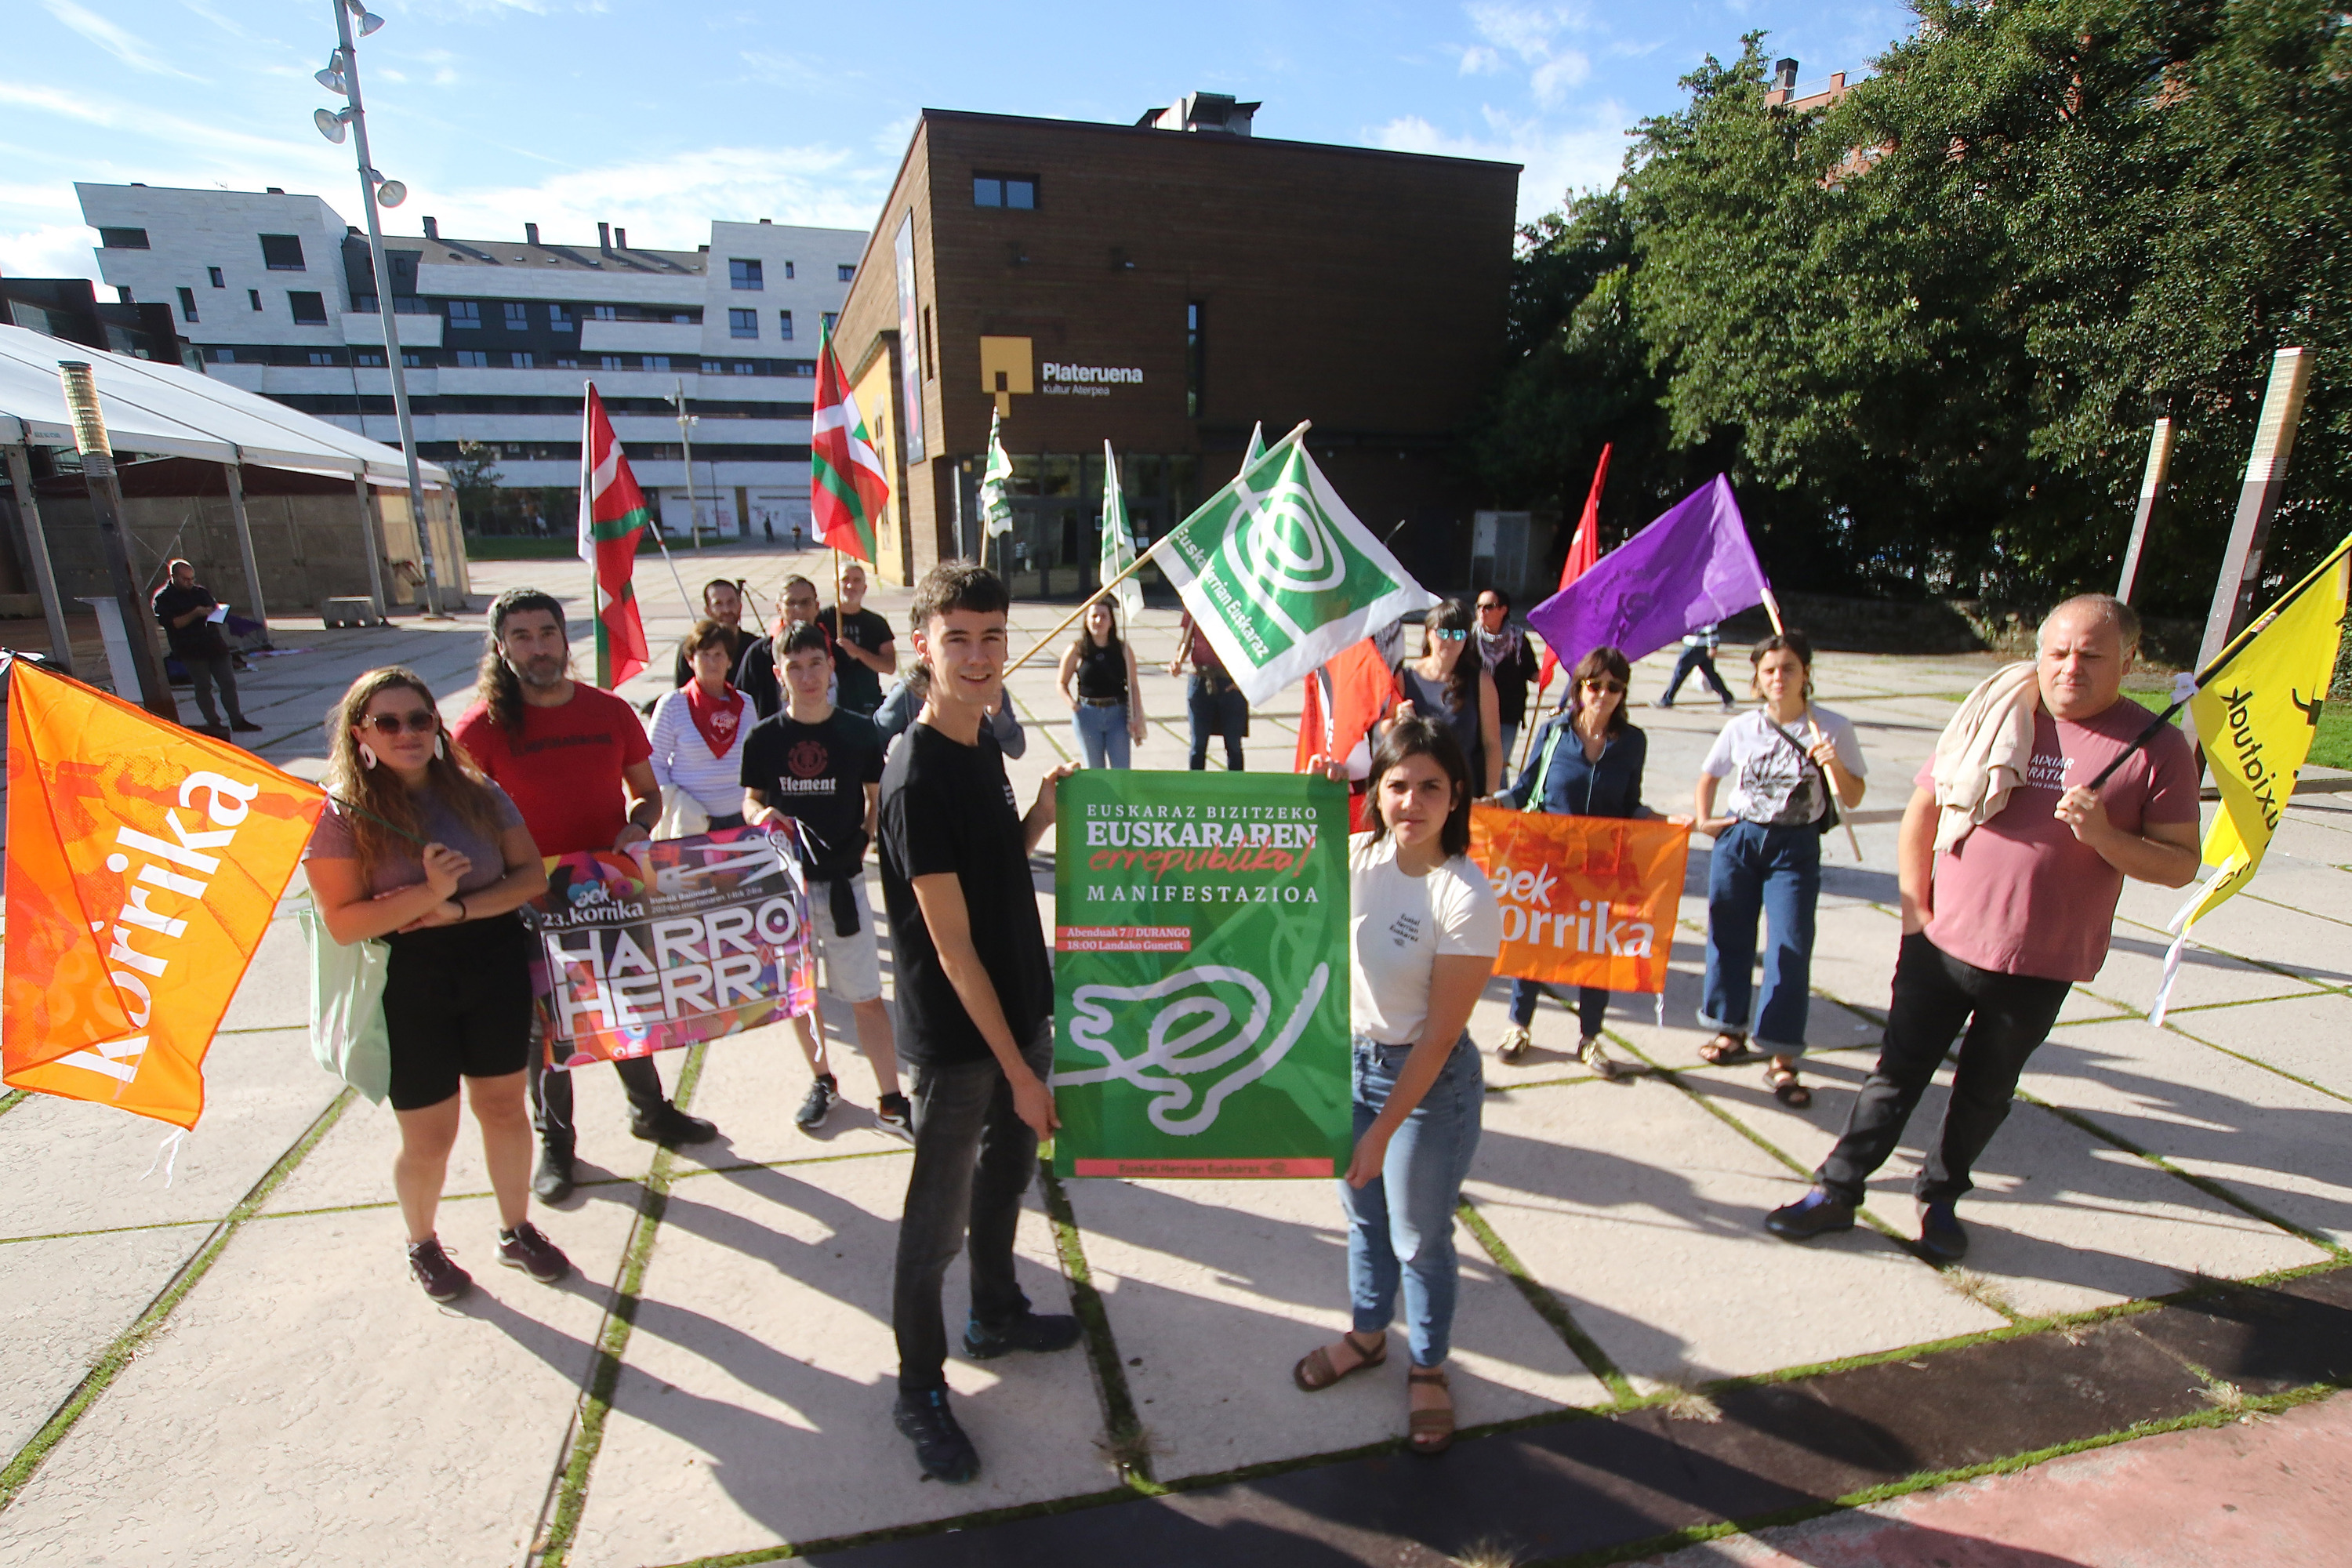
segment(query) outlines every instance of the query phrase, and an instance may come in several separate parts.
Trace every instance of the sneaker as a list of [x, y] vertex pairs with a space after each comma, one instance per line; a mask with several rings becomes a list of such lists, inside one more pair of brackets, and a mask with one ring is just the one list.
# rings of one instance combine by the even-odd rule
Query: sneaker
[[1045, 1353], [1067, 1349], [1077, 1342], [1080, 1331], [1076, 1318], [1069, 1315], [1025, 1312], [1001, 1329], [986, 1330], [976, 1321], [968, 1321], [963, 1336], [964, 1350], [971, 1360], [990, 1360], [1014, 1351]]
[[1625, 1069], [1625, 1065], [1610, 1057], [1601, 1036], [1586, 1035], [1580, 1039], [1577, 1054], [1578, 1059], [1603, 1079], [1615, 1080]]
[[551, 1284], [564, 1278], [572, 1270], [568, 1258], [536, 1226], [527, 1221], [513, 1229], [499, 1231], [499, 1259], [502, 1265], [521, 1269], [541, 1284]]
[[545, 1204], [558, 1203], [570, 1194], [573, 1186], [573, 1152], [570, 1144], [544, 1143], [532, 1176], [532, 1192]]
[[815, 1079], [794, 1117], [795, 1125], [803, 1132], [812, 1133], [822, 1127], [839, 1100], [835, 1081], [829, 1074]]
[[1671, 700], [1654, 700], [1649, 704], [1652, 708], [1662, 710], [1672, 710], [1675, 705]]
[[978, 1454], [949, 1407], [947, 1390], [940, 1388], [918, 1394], [899, 1393], [892, 1414], [897, 1429], [912, 1442], [925, 1478], [954, 1485], [967, 1484], [977, 1478], [980, 1468]]
[[1930, 1260], [1939, 1265], [1956, 1264], [1966, 1257], [1969, 1240], [1968, 1233], [1958, 1219], [1953, 1203], [1946, 1202], [1922, 1202], [1918, 1206], [1920, 1226], [1919, 1247]]
[[450, 1258], [436, 1236], [407, 1246], [407, 1259], [411, 1274], [434, 1301], [446, 1304], [463, 1297], [472, 1286], [472, 1277]]
[[1530, 1031], [1525, 1026], [1514, 1026], [1507, 1030], [1496, 1048], [1496, 1059], [1504, 1063], [1515, 1063], [1523, 1057], [1531, 1045]]
[[715, 1122], [684, 1113], [673, 1102], [666, 1101], [649, 1116], [632, 1111], [631, 1131], [635, 1137], [672, 1148], [708, 1142], [719, 1136]]
[[909, 1144], [915, 1142], [913, 1117], [910, 1102], [903, 1093], [894, 1093], [881, 1097], [876, 1114], [881, 1131]]
[[1854, 1205], [1817, 1186], [1795, 1202], [1774, 1210], [1765, 1218], [1766, 1228], [1784, 1240], [1801, 1241], [1832, 1232], [1851, 1229], [1854, 1222]]
[[263, 730], [263, 726], [246, 718], [238, 717], [232, 721], [232, 731], [242, 732], [257, 732]]
[[1736, 706], [1733, 700], [1727, 699], [1720, 703], [1721, 712], [1727, 715], [1733, 713]]

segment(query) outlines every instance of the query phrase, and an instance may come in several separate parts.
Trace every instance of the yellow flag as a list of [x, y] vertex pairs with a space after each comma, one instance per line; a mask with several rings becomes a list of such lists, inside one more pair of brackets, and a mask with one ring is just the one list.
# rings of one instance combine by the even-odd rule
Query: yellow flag
[[2242, 888], [2258, 869], [2315, 734], [2320, 711], [2332, 681], [2346, 609], [2352, 538], [2347, 538], [2284, 605], [2274, 608], [2242, 640], [2240, 651], [2194, 695], [2189, 705], [2222, 805], [2205, 838], [2201, 859], [2218, 869], [2199, 889], [2174, 923], [2182, 931]]

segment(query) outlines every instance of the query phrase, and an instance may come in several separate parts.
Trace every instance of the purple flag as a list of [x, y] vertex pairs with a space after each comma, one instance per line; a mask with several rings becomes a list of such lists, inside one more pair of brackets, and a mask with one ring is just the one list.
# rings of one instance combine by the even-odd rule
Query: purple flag
[[1769, 590], [1727, 478], [1719, 474], [1528, 615], [1528, 622], [1567, 665], [1598, 646], [1615, 646], [1632, 661], [1675, 642], [1686, 633], [1767, 601]]

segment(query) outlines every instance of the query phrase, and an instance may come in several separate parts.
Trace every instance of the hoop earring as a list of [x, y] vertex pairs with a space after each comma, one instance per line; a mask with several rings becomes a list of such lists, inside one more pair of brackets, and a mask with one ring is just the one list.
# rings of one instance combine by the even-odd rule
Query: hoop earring
[[377, 766], [379, 762], [378, 755], [367, 742], [362, 742], [357, 744], [357, 752], [363, 769], [372, 770]]

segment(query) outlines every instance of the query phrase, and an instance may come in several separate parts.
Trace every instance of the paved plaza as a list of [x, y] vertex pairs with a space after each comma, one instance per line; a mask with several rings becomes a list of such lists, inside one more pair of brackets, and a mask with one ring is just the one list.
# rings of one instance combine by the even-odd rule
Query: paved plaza
[[[1009, 1531], [1083, 1526], [1115, 1551], [1122, 1519], [1190, 1519], [1197, 1562], [1439, 1563], [1475, 1560], [1482, 1520], [1375, 1525], [1377, 1498], [1475, 1478], [1482, 1457], [1595, 1433], [1727, 1432], [1755, 1391], [1921, 1371], [1941, 1411], [2000, 1432], [2005, 1384], [1954, 1370], [2114, 1342], [2151, 1299], [2338, 1268], [2352, 1239], [2352, 812], [2351, 774], [2307, 778], [2256, 883], [2200, 928], [2161, 1029], [2147, 1023], [2178, 891], [2128, 884], [2105, 969], [2074, 993], [1979, 1170], [1967, 1268], [1939, 1271], [1914, 1254], [1909, 1178], [1944, 1090], [1933, 1089], [1855, 1231], [1797, 1247], [1766, 1235], [1761, 1215], [1802, 1191], [1871, 1063], [1896, 947], [1895, 819], [1947, 715], [1996, 659], [1826, 654], [1815, 667], [1821, 700], [1854, 720], [1869, 761], [1870, 796], [1825, 847], [1805, 1112], [1778, 1103], [1756, 1065], [1711, 1069], [1696, 1059], [1706, 859], [1695, 847], [1662, 1023], [1649, 997], [1617, 997], [1609, 1030], [1647, 1069], [1611, 1083], [1577, 1065], [1570, 1015], [1548, 1004], [1520, 1064], [1488, 1064], [1485, 1131], [1458, 1229], [1464, 1273], [1453, 1375], [1466, 1440], [1434, 1462], [1404, 1457], [1402, 1367], [1307, 1398], [1290, 1386], [1291, 1362], [1347, 1325], [1343, 1227], [1328, 1183], [1041, 1182], [1018, 1244], [1032, 1299], [1087, 1321], [1081, 1352], [949, 1368], [985, 1470], [970, 1488], [926, 1484], [891, 1424], [890, 1257], [909, 1152], [875, 1128], [871, 1076], [836, 1048], [845, 1108], [814, 1139], [791, 1124], [807, 1072], [785, 1028], [767, 1028], [664, 1058], [663, 1074], [721, 1141], [672, 1154], [634, 1140], [613, 1074], [581, 1076], [579, 1192], [539, 1219], [579, 1269], [553, 1289], [492, 1267], [496, 1220], [470, 1129], [455, 1155], [440, 1232], [478, 1289], [437, 1309], [407, 1279], [390, 1177], [395, 1124], [311, 1061], [304, 943], [283, 907], [207, 1058], [208, 1107], [168, 1183], [150, 1167], [162, 1125], [39, 1096], [0, 1099], [0, 1564], [556, 1563], [598, 1568], [807, 1555], [847, 1563], [1012, 1562]], [[316, 777], [321, 714], [358, 670], [398, 661], [423, 674], [452, 718], [467, 704], [488, 595], [528, 581], [565, 596], [584, 637], [585, 568], [558, 562], [477, 563], [471, 616], [352, 631], [289, 618], [242, 685], [264, 758]], [[1614, 1540], [1568, 1550], [1498, 1526], [1493, 1562], [1685, 1550], [1676, 1563], [1886, 1561], [1853, 1543], [1902, 1514], [1892, 1502], [1838, 1529], [1691, 1545], [1771, 1509], [1641, 1512]], [[2265, 1414], [2270, 1394], [2169, 1350], [2130, 1384], [2158, 1403], [2106, 1406], [2068, 1383], [2070, 1446], [2124, 1429]], [[1134, 627], [1151, 730], [1137, 765], [1181, 768], [1187, 745], [1171, 608]], [[1651, 804], [1680, 812], [1720, 716], [1685, 690], [1683, 708], [1646, 712]], [[1073, 748], [1054, 647], [1010, 682], [1031, 743], [1011, 770], [1022, 796]], [[824, 573], [826, 556], [775, 550], [681, 559], [685, 578], [746, 575], [763, 607], [793, 570]], [[661, 681], [688, 614], [658, 555], [636, 573]], [[2246, 1443], [2303, 1431], [2345, 1471], [2343, 1402], [2282, 1413]], [[1296, 694], [1252, 718], [1250, 765], [1289, 769]], [[2171, 1449], [2095, 1472], [2180, 1489]], [[2009, 1520], [2059, 1509], [2025, 1472], [2000, 1494]], [[1471, 1026], [1483, 1047], [1500, 1037], [1506, 982], [1493, 984]], [[1055, 626], [1067, 606], [1018, 606], [1016, 649]], [[903, 589], [872, 595], [908, 657]], [[1355, 1477], [1367, 1500], [1315, 1515], [1295, 1497], [1341, 1496]], [[2053, 1546], [2036, 1557], [1949, 1557], [1957, 1563], [2107, 1561]], [[1636, 669], [1635, 698], [1658, 696], [1670, 658]], [[2056, 1443], [2020, 1431], [1984, 1463]], [[1955, 1502], [1931, 1516], [1947, 1535], [1976, 1518]], [[1053, 897], [1049, 840], [1034, 863], [1040, 899]], [[2239, 1542], [2232, 1562], [2294, 1562]]]

